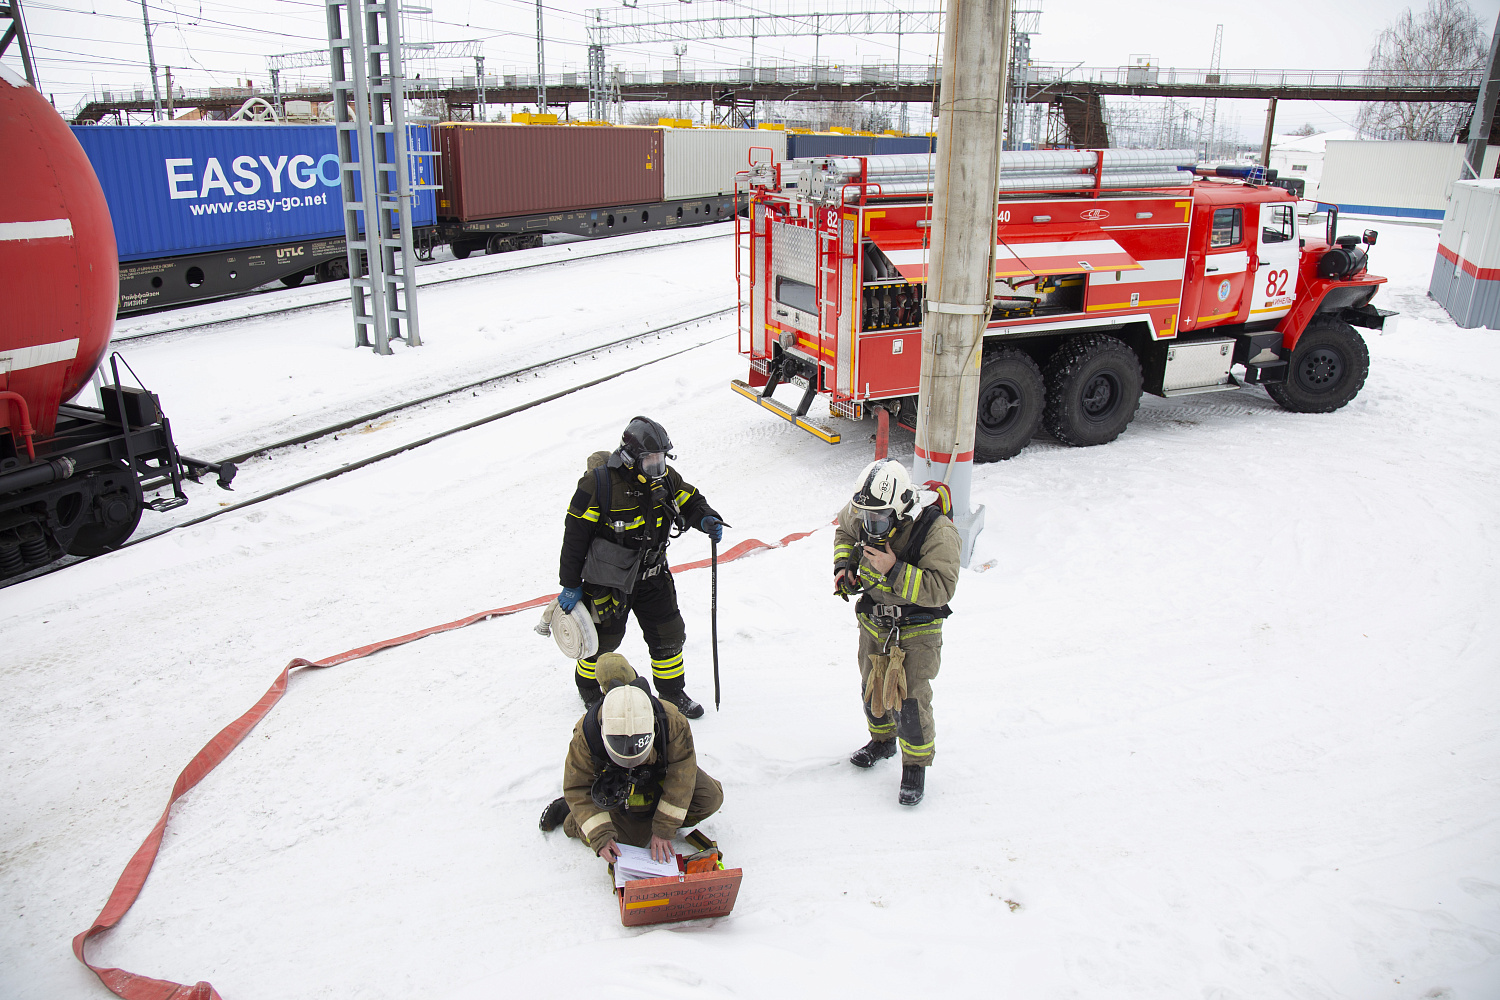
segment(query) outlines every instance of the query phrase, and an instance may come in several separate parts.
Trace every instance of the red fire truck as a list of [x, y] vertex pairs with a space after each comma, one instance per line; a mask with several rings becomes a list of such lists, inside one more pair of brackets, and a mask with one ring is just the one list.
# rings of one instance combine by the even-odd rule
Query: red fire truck
[[[1069, 445], [1104, 444], [1116, 438], [1134, 418], [1142, 391], [1166, 397], [1263, 385], [1277, 404], [1297, 412], [1330, 412], [1356, 396], [1368, 372], [1368, 351], [1355, 326], [1380, 329], [1388, 312], [1369, 305], [1383, 278], [1365, 273], [1366, 257], [1378, 234], [1336, 237], [1337, 213], [1331, 210], [1326, 234], [1303, 235], [1293, 194], [1258, 180], [1227, 177], [1245, 168], [1196, 169], [1191, 151], [1062, 150], [1002, 153], [993, 302], [983, 348], [974, 459], [983, 463], [1017, 455], [1041, 426]], [[923, 346], [921, 328], [930, 239], [932, 156], [828, 157], [760, 165], [747, 172], [749, 212], [737, 225], [741, 353], [749, 359], [750, 374], [733, 389], [832, 444], [840, 440], [836, 422], [808, 418], [815, 397], [826, 394], [832, 416], [859, 419], [871, 409], [913, 428]], [[792, 405], [772, 397], [787, 382], [802, 392]]]

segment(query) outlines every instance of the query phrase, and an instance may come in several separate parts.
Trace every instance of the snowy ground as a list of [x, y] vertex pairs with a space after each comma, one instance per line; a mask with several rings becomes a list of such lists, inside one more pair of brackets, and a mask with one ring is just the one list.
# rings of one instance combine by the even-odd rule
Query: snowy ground
[[[857, 772], [844, 758], [865, 739], [857, 698], [852, 614], [828, 592], [830, 532], [719, 569], [723, 709], [695, 725], [700, 763], [726, 786], [725, 809], [705, 824], [746, 876], [732, 917], [657, 929], [622, 929], [600, 863], [574, 842], [536, 832], [578, 710], [569, 668], [524, 612], [294, 679], [286, 699], [227, 762], [178, 805], [141, 902], [90, 950], [94, 962], [188, 983], [206, 978], [226, 997], [482, 998], [606, 991], [612, 996], [999, 996], [1023, 998], [1485, 1000], [1500, 995], [1500, 726], [1500, 574], [1497, 570], [1497, 334], [1457, 329], [1425, 294], [1437, 237], [1430, 230], [1383, 225], [1373, 269], [1394, 279], [1377, 301], [1404, 314], [1396, 331], [1370, 335], [1372, 374], [1360, 397], [1333, 416], [1290, 415], [1255, 390], [1143, 402], [1139, 418], [1116, 444], [1075, 451], [1040, 438], [1015, 460], [975, 470], [975, 499], [989, 511], [973, 565], [962, 577], [935, 694], [940, 752], [920, 808], [897, 807], [895, 764]], [[728, 542], [816, 528], [832, 516], [870, 452], [860, 432], [833, 449], [733, 396], [725, 383], [743, 372], [730, 337], [593, 389], [268, 503], [2, 591], [4, 807], [0, 817], [0, 994], [22, 1000], [108, 995], [69, 952], [164, 805], [177, 772], [218, 729], [252, 705], [292, 656], [317, 657], [553, 591], [562, 510], [589, 451], [610, 445], [631, 414], [649, 412], [672, 430], [683, 471], [735, 525]], [[453, 284], [423, 300], [425, 347], [380, 360], [351, 349], [348, 321], [334, 306], [136, 349], [188, 449], [212, 457], [259, 433], [551, 349], [558, 341], [731, 304], [728, 240], [570, 266], [539, 289], [520, 275]], [[677, 579], [689, 627], [688, 690], [711, 699], [707, 572]], [[707, 554], [696, 532], [673, 546], [678, 563]], [[644, 662], [638, 631], [621, 651]]]

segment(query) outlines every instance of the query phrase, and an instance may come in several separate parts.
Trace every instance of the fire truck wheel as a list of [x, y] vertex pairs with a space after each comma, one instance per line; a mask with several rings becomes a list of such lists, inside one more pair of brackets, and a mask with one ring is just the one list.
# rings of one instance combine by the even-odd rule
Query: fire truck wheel
[[1108, 443], [1120, 435], [1133, 419], [1139, 405], [1143, 381], [1140, 364], [1134, 352], [1118, 338], [1099, 333], [1077, 337], [1064, 343], [1049, 360], [1046, 369], [1046, 404], [1043, 421], [1048, 431], [1061, 442], [1074, 446], [1088, 446]]
[[1307, 413], [1327, 413], [1342, 407], [1355, 397], [1365, 382], [1369, 368], [1369, 355], [1364, 339], [1348, 324], [1332, 318], [1313, 322], [1302, 334], [1291, 356], [1286, 382], [1265, 387], [1271, 398], [1288, 411]]
[[66, 547], [70, 554], [80, 556], [96, 556], [115, 549], [133, 534], [141, 518], [144, 504], [143, 492], [138, 478], [122, 463], [90, 473], [89, 480], [91, 488], [96, 491], [92, 504], [94, 521], [80, 529]]
[[1045, 400], [1045, 388], [1040, 368], [1029, 356], [1018, 350], [1007, 348], [986, 355], [981, 369], [975, 439], [975, 461], [982, 463], [1000, 461], [1013, 457], [1025, 447], [1040, 426]]

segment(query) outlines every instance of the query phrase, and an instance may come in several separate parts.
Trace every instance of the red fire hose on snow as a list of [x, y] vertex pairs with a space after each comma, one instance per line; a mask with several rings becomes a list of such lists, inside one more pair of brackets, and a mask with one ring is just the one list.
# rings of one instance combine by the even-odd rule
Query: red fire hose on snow
[[[461, 619], [371, 644], [315, 661], [298, 658], [291, 661], [257, 703], [208, 742], [179, 774], [164, 812], [124, 869], [107, 902], [89, 929], [76, 935], [71, 945], [78, 960], [92, 970], [112, 993], [126, 1000], [223, 1000], [211, 984], [201, 981], [191, 986], [147, 977], [116, 968], [102, 968], [89, 963], [84, 954], [88, 940], [117, 925], [139, 896], [159, 852], [172, 806], [228, 757], [249, 732], [267, 716], [285, 694], [293, 669], [335, 666], [433, 635], [462, 628], [485, 620], [547, 605], [556, 595], [550, 594], [518, 604], [477, 613]], [[716, 561], [731, 562], [758, 550], [780, 548], [815, 533], [799, 531], [771, 544], [752, 538], [732, 546]], [[712, 558], [671, 567], [673, 574], [711, 566]]]

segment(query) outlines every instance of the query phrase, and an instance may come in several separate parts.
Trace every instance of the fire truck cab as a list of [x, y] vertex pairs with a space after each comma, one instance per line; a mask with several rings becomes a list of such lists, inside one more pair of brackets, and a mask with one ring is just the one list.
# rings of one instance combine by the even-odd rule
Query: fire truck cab
[[[1042, 426], [1069, 445], [1106, 444], [1124, 431], [1136, 413], [1142, 391], [1166, 397], [1260, 385], [1283, 407], [1300, 412], [1327, 412], [1345, 405], [1363, 387], [1369, 354], [1355, 326], [1379, 329], [1388, 313], [1369, 305], [1383, 278], [1365, 273], [1366, 249], [1378, 235], [1336, 237], [1336, 211], [1325, 234], [1302, 233], [1294, 196], [1282, 189], [1194, 167], [1192, 152], [1061, 150], [1003, 153], [996, 225], [993, 302], [984, 337], [974, 459], [983, 462], [1013, 457]], [[748, 212], [736, 237], [740, 279], [740, 351], [750, 363], [748, 378], [732, 382], [734, 390], [831, 443], [839, 441], [837, 423], [807, 416], [817, 395], [826, 395], [832, 417], [859, 419], [870, 408], [883, 408], [901, 425], [914, 428], [923, 343], [922, 323], [931, 229], [930, 155], [825, 158], [759, 166], [748, 173]], [[788, 382], [802, 395], [791, 405], [773, 397]]]

